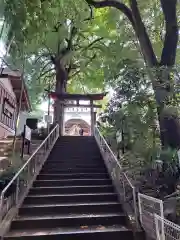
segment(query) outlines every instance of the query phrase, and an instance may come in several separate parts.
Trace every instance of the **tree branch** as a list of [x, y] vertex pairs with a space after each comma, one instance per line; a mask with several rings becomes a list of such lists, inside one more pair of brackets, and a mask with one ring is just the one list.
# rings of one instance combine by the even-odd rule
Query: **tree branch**
[[177, 0], [161, 0], [161, 5], [164, 15], [165, 20], [166, 32], [165, 36], [164, 45], [161, 57], [161, 60], [160, 64], [166, 66], [173, 66], [175, 62], [177, 46], [178, 42], [178, 31], [177, 14], [176, 12]]
[[58, 22], [57, 23], [53, 28], [53, 31], [51, 32], [58, 32], [60, 27], [63, 25], [60, 21]]
[[90, 11], [90, 16], [87, 18], [82, 21], [84, 22], [89, 21], [93, 19], [93, 10], [91, 5], [89, 4], [88, 3]]
[[81, 72], [81, 70], [77, 70], [77, 71], [70, 76], [69, 76], [68, 80], [69, 80], [77, 75]]
[[43, 43], [44, 47], [46, 48], [50, 55], [51, 54], [52, 56], [53, 53], [49, 47], [48, 47], [46, 43]]
[[72, 27], [70, 33], [69, 39], [65, 39], [67, 42], [67, 47], [63, 48], [60, 53], [61, 55], [60, 59], [62, 57], [63, 57], [73, 49], [73, 38], [76, 36], [77, 32], [77, 28], [73, 26]]
[[44, 53], [42, 54], [35, 59], [35, 63], [37, 63], [42, 57], [47, 58], [51, 56], [51, 54], [49, 53]]
[[48, 61], [43, 67], [41, 70], [42, 73], [46, 68], [47, 66], [51, 64], [51, 61]]
[[98, 2], [93, 0], [86, 0], [86, 2], [90, 5], [94, 6], [95, 8], [99, 8], [112, 7], [118, 9], [125, 14], [125, 15], [129, 20], [134, 28], [135, 24], [132, 13], [131, 9], [129, 8], [124, 4], [115, 0], [106, 0]]
[[66, 70], [68, 75], [69, 75], [69, 74], [71, 71], [73, 66], [72, 62], [72, 60]]
[[88, 49], [94, 45], [96, 43], [101, 41], [102, 39], [103, 41], [103, 37], [98, 38], [96, 39], [83, 49], [83, 51], [87, 50]]
[[66, 48], [68, 51], [72, 49], [73, 41], [73, 39], [77, 33], [77, 28], [74, 26], [72, 26], [70, 33], [69, 39], [66, 39], [67, 43], [67, 48]]
[[53, 68], [49, 69], [48, 70], [44, 72], [40, 71], [42, 72], [38, 77], [38, 79], [42, 78], [44, 76], [49, 73], [53, 70], [55, 69]]
[[148, 62], [149, 66], [153, 66], [157, 65], [157, 60], [150, 40], [144, 24], [141, 17], [137, 2], [136, 0], [129, 0], [131, 8], [128, 7], [124, 4], [115, 0], [106, 0], [98, 2], [93, 0], [86, 0], [87, 3], [92, 5], [97, 8], [112, 7], [113, 7], [121, 11], [129, 20], [138, 38], [143, 54], [145, 61]]
[[135, 23], [135, 27], [134, 29], [140, 44], [140, 45], [146, 64], [147, 62], [150, 67], [158, 65], [157, 64], [157, 59], [151, 42], [148, 34], [144, 23], [141, 16], [140, 9], [139, 11], [137, 0], [129, 0], [130, 2], [130, 4]]
[[[84, 67], [87, 67], [89, 63], [93, 61], [96, 57], [96, 54], [93, 55], [93, 56], [88, 59], [90, 60], [86, 62]], [[77, 70], [77, 71], [70, 76], [69, 76], [68, 80], [74, 77], [81, 72], [81, 70]], [[80, 66], [79, 67], [80, 69]]]
[[57, 46], [58, 44], [58, 50], [57, 52], [59, 55], [60, 51], [60, 47], [62, 43], [62, 39], [61, 41], [59, 38], [58, 42]]

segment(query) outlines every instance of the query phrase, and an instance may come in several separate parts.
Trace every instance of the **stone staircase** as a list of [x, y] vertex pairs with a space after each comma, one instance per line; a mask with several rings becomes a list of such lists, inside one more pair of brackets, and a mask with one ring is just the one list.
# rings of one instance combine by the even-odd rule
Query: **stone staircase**
[[111, 181], [96, 143], [93, 137], [72, 137], [66, 136], [60, 138], [55, 145], [48, 159], [45, 163], [35, 182], [19, 211], [19, 215], [13, 221], [9, 232], [4, 239], [11, 240], [15, 239], [49, 240], [88, 240], [92, 239], [133, 240], [133, 233], [127, 226], [127, 219], [121, 205], [118, 201], [118, 198]]

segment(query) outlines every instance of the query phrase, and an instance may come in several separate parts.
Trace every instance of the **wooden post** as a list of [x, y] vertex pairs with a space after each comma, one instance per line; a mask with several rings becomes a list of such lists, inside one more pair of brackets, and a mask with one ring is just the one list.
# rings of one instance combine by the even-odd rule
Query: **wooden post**
[[90, 103], [91, 107], [90, 105], [91, 113], [91, 136], [95, 135], [94, 134], [94, 113], [93, 109], [94, 111], [93, 106], [93, 100], [90, 100]]

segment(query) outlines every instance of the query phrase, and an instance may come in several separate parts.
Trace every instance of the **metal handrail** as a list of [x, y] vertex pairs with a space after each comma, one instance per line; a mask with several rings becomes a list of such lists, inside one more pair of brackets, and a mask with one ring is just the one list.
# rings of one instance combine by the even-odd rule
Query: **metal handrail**
[[[1, 193], [0, 198], [0, 221], [2, 221], [5, 217], [11, 208], [12, 209], [13, 207], [17, 207], [24, 198], [26, 193], [31, 186], [37, 175], [42, 167], [43, 164], [47, 158], [51, 150], [59, 136], [59, 125], [56, 125], [54, 128], [40, 145], [35, 151], [29, 158], [26, 162], [15, 175], [5, 188], [3, 190]], [[16, 187], [15, 191], [11, 191], [11, 186], [12, 188], [14, 184]], [[9, 190], [11, 194], [7, 197], [5, 198], [6, 193], [8, 196], [8, 190]]]
[[137, 228], [138, 226], [139, 228], [138, 213], [137, 199], [136, 192], [136, 188], [131, 182], [126, 173], [124, 172], [122, 167], [115, 155], [102, 135], [97, 127], [95, 127], [94, 130], [94, 135], [103, 157], [108, 170], [110, 175], [111, 175], [115, 186], [120, 198], [126, 203], [129, 199], [129, 193], [131, 194], [130, 199], [131, 201], [132, 199], [132, 206], [134, 213], [134, 217]]
[[119, 167], [122, 169], [122, 167], [117, 159], [117, 158], [109, 146], [107, 142], [97, 127], [95, 127], [95, 129], [98, 133], [102, 139], [104, 143], [108, 149], [108, 150], [111, 154]]
[[[112, 155], [117, 164], [120, 168], [121, 170], [122, 168], [122, 167], [117, 159], [117, 158], [109, 146], [107, 142], [97, 127], [96, 126], [96, 131], [97, 129], [98, 133], [104, 142], [104, 143], [108, 149], [108, 150]], [[134, 187], [130, 180], [125, 172], [123, 172], [123, 174], [125, 177], [127, 181], [132, 188], [134, 188]]]
[[128, 183], [131, 187], [131, 188], [135, 188], [135, 186], [133, 186], [133, 185], [128, 177], [126, 173], [123, 172], [123, 174]]
[[5, 194], [8, 189], [19, 176], [20, 174], [25, 168], [29, 163], [34, 156], [44, 144], [50, 136], [55, 130], [57, 126], [54, 127], [54, 128], [50, 133], [44, 140], [40, 145], [34, 152], [26, 162], [15, 175], [5, 188], [3, 190], [1, 193], [1, 196]]

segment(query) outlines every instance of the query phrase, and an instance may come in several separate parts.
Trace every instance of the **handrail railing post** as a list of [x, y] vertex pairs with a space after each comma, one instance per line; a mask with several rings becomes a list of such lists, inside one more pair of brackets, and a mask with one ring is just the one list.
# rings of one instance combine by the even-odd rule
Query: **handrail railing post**
[[19, 194], [19, 186], [20, 180], [18, 176], [16, 183], [16, 189], [15, 198], [16, 204], [18, 204]]
[[124, 176], [122, 180], [123, 192], [123, 199], [125, 203], [126, 200], [126, 193], [125, 189]]
[[135, 215], [135, 219], [137, 227], [139, 227], [138, 214], [137, 202], [136, 193], [136, 189], [137, 188], [133, 187], [133, 202]]
[[1, 194], [0, 201], [0, 221], [2, 221], [3, 217], [3, 212], [4, 198], [4, 194]]

